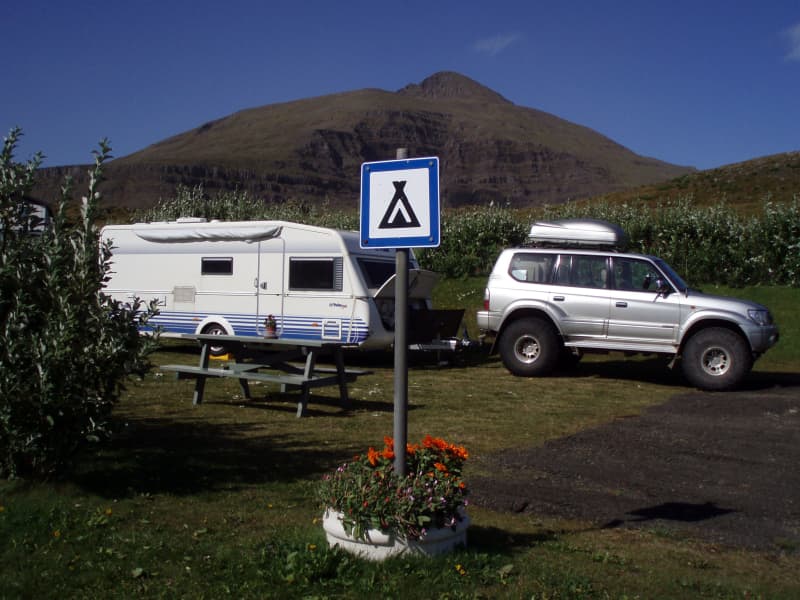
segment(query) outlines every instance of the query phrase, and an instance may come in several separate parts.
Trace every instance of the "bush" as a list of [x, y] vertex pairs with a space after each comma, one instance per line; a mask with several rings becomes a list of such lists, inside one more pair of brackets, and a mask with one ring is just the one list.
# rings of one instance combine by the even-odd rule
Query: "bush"
[[13, 152], [21, 132], [17, 128], [4, 140], [0, 168], [0, 477], [45, 476], [59, 471], [82, 444], [99, 439], [107, 430], [109, 414], [122, 389], [124, 378], [131, 373], [143, 373], [147, 367], [146, 355], [154, 348], [155, 339], [139, 337], [138, 329], [154, 312], [154, 306], [143, 311], [138, 299], [126, 306], [101, 292], [109, 270], [110, 246], [99, 244], [99, 234], [93, 222], [100, 195], [97, 189], [110, 148], [102, 141], [91, 172], [87, 196], [82, 200], [78, 222], [71, 225], [66, 216], [71, 194], [70, 180], [66, 182], [51, 226], [38, 235], [30, 234], [37, 224], [22, 208], [42, 156], [38, 155], [24, 166], [13, 162]]

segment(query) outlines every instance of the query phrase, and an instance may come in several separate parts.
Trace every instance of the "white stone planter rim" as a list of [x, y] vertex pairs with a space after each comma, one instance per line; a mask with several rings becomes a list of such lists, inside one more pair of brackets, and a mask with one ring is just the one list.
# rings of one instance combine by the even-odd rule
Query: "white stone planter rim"
[[326, 537], [331, 547], [338, 545], [344, 550], [371, 560], [379, 560], [402, 554], [411, 554], [431, 556], [448, 552], [458, 546], [465, 546], [467, 529], [470, 523], [468, 515], [462, 511], [462, 519], [453, 527], [427, 529], [425, 534], [420, 540], [411, 540], [375, 529], [367, 529], [364, 540], [357, 539], [346, 532], [342, 523], [342, 513], [328, 509], [323, 516], [323, 527], [326, 533]]

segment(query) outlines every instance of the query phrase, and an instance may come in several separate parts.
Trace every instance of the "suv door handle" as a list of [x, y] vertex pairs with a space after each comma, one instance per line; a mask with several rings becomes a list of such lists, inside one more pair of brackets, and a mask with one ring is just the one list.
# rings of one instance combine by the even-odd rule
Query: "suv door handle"
[[565, 299], [565, 297], [563, 296], [554, 296], [553, 299], [553, 301], [564, 301]]
[[625, 308], [628, 306], [627, 302], [621, 301], [617, 301], [615, 305], [617, 307], [621, 308]]

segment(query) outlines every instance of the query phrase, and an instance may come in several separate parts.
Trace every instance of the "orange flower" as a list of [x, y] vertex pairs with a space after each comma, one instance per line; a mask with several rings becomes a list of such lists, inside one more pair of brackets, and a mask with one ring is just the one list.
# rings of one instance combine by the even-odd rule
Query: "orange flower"
[[440, 438], [434, 438], [430, 435], [426, 435], [422, 442], [424, 447], [429, 448], [435, 448], [441, 450], [446, 450], [448, 446], [447, 442], [446, 442]]
[[394, 451], [390, 448], [387, 447], [381, 452], [381, 456], [386, 459], [389, 460], [393, 460], [395, 457]]
[[464, 460], [468, 458], [468, 453], [466, 449], [462, 446], [450, 445], [447, 450], [451, 454], [455, 457]]
[[434, 462], [434, 466], [438, 471], [446, 473], [448, 469], [446, 465], [440, 462], [436, 462], [435, 464]]
[[368, 460], [371, 466], [376, 466], [380, 455], [372, 446], [368, 450]]

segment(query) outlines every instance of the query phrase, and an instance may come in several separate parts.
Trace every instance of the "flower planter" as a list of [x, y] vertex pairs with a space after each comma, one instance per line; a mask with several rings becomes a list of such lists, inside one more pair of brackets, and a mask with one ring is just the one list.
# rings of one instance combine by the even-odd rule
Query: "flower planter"
[[466, 546], [466, 535], [470, 522], [469, 517], [464, 513], [454, 528], [434, 528], [427, 530], [425, 535], [419, 540], [410, 540], [374, 529], [367, 530], [365, 540], [358, 539], [348, 534], [342, 525], [341, 513], [330, 509], [325, 511], [323, 519], [323, 527], [330, 547], [338, 545], [344, 550], [369, 560], [380, 561], [393, 556], [402, 555], [414, 555], [433, 556], [449, 552], [459, 546]]

